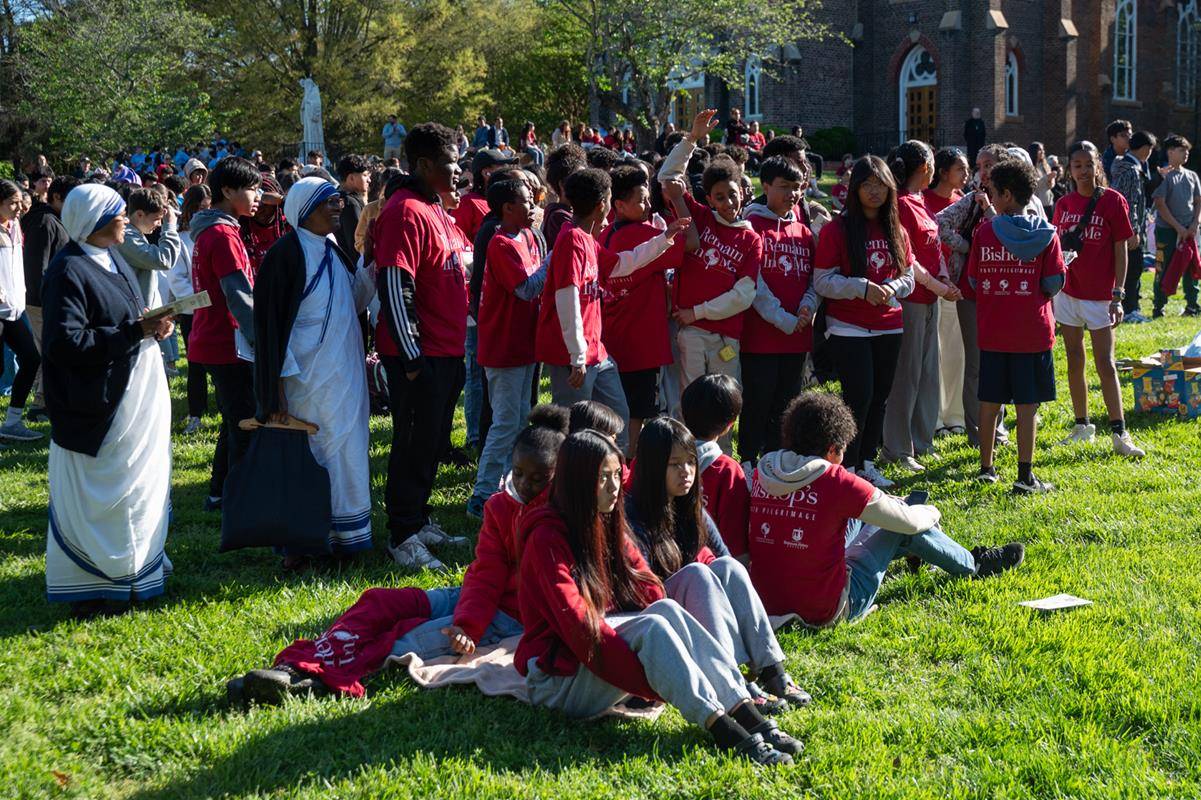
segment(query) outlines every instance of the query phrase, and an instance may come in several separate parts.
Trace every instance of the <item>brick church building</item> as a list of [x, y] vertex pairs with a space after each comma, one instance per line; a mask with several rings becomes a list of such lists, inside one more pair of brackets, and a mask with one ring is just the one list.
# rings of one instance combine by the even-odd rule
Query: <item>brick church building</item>
[[745, 117], [781, 131], [800, 123], [807, 132], [839, 126], [854, 130], [860, 150], [883, 150], [906, 138], [920, 138], [938, 145], [963, 144], [963, 126], [975, 106], [981, 109], [990, 141], [1045, 142], [1050, 152], [1064, 152], [1071, 141], [1088, 137], [1104, 148], [1106, 122], [1121, 117], [1161, 135], [1171, 131], [1199, 140], [1197, 101], [1201, 86], [1201, 0], [825, 0], [819, 15], [842, 38], [785, 47], [765, 58], [747, 59], [741, 86], [704, 78], [678, 88], [675, 118], [687, 119], [702, 102], [724, 110], [741, 105]]

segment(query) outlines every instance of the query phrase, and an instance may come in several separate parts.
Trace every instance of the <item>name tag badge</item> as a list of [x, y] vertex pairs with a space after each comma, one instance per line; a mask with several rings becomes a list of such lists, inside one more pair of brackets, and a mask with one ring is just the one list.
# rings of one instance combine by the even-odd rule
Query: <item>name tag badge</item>
[[725, 362], [729, 362], [733, 360], [737, 357], [737, 352], [732, 346], [727, 344], [718, 352], [719, 357]]

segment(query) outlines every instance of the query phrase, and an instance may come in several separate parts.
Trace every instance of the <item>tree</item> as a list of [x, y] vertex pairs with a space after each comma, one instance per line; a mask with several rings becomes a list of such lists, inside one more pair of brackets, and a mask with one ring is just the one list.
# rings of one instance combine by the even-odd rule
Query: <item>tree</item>
[[579, 0], [544, 0], [569, 16], [585, 42], [585, 63], [591, 67], [590, 95], [603, 107], [629, 121], [642, 148], [649, 148], [670, 113], [671, 85], [706, 74], [734, 84], [740, 80], [740, 66], [750, 55], [759, 55], [769, 73], [773, 65], [772, 54], [782, 46], [801, 40], [829, 37], [829, 28], [815, 17], [821, 0]]
[[196, 41], [205, 42], [206, 21], [183, 6], [182, 0], [80, 0], [44, 8], [43, 14], [19, 26], [19, 35], [15, 37], [15, 71], [21, 91], [17, 109], [19, 116], [40, 125], [39, 146], [64, 155], [95, 151], [116, 152], [136, 143], [149, 144], [192, 140], [211, 131], [213, 124], [208, 95], [199, 88], [195, 67]]

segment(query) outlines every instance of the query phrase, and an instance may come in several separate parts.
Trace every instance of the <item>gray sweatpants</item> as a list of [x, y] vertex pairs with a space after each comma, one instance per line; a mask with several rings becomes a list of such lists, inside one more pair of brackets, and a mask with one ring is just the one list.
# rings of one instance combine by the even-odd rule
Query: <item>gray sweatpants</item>
[[762, 603], [752, 584], [747, 569], [733, 557], [725, 556], [707, 565], [696, 562], [687, 565], [664, 581], [668, 597], [676, 601], [687, 611], [717, 640], [736, 663], [748, 665], [754, 674], [766, 667], [783, 663], [784, 657]]
[[940, 405], [939, 343], [938, 339], [939, 307], [937, 303], [926, 304], [902, 302], [904, 328], [895, 376], [887, 403], [884, 421], [882, 458], [887, 461], [932, 452]]
[[[685, 719], [701, 727], [714, 715], [726, 712], [749, 698], [742, 675], [727, 651], [677, 601], [666, 599], [655, 602], [640, 612], [607, 616], [606, 620], [637, 655], [652, 689], [667, 702], [677, 708]], [[628, 693], [605, 681], [582, 664], [572, 676], [550, 676], [538, 669], [536, 659], [530, 659], [526, 683], [532, 705], [556, 709], [572, 717], [585, 718], [594, 717], [627, 697]]]

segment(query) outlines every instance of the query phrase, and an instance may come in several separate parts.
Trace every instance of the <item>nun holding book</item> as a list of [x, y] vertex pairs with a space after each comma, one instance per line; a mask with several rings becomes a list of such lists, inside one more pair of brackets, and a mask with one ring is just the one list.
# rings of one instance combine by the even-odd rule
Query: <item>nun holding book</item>
[[46, 404], [51, 422], [46, 580], [48, 600], [71, 602], [76, 616], [85, 617], [111, 610], [109, 604], [146, 600], [161, 593], [172, 566], [164, 551], [169, 519], [171, 468], [170, 432], [171, 408], [165, 371], [157, 343], [173, 333], [173, 317], [166, 314], [146, 319], [136, 276], [109, 252], [125, 240], [125, 203], [114, 190], [91, 183], [71, 190], [60, 216], [71, 240], [50, 263], [43, 280], [43, 369]]

